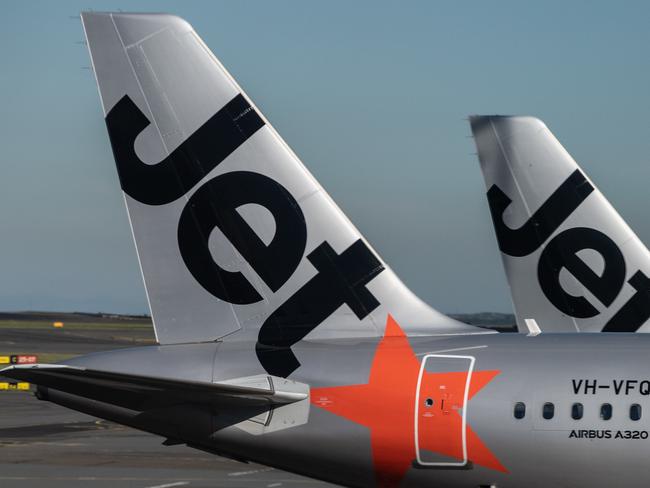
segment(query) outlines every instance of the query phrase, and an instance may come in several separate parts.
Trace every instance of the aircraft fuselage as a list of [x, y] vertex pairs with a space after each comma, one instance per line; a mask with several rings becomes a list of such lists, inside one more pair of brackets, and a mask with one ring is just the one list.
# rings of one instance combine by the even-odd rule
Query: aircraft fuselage
[[[108, 418], [114, 411], [123, 416], [115, 420], [197, 447], [242, 459], [247, 459], [349, 486], [462, 486], [534, 487], [539, 486], [612, 486], [624, 477], [624, 486], [646, 486], [650, 473], [646, 460], [650, 455], [650, 361], [646, 358], [650, 343], [649, 336], [628, 334], [544, 334], [534, 337], [518, 334], [405, 337], [397, 324], [383, 339], [303, 341], [294, 350], [302, 365], [290, 379], [310, 385], [310, 399], [258, 414], [255, 421], [245, 420], [257, 412], [243, 411], [241, 424], [228, 413], [187, 405], [175, 405], [127, 417], [129, 413], [118, 408], [50, 391], [50, 400]], [[249, 341], [209, 344], [147, 347], [91, 355], [68, 362], [90, 368], [126, 371], [137, 362], [139, 374], [221, 379], [262, 374]]]

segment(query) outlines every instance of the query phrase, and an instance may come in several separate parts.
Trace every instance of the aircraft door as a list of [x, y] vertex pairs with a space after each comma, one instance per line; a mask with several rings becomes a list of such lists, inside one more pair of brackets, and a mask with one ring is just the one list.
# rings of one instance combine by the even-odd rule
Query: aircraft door
[[470, 356], [442, 355], [431, 354], [424, 357], [421, 364], [417, 385], [415, 411], [415, 440], [417, 463], [422, 466], [443, 467], [459, 467], [466, 466], [468, 461], [466, 431], [468, 394], [475, 358]]

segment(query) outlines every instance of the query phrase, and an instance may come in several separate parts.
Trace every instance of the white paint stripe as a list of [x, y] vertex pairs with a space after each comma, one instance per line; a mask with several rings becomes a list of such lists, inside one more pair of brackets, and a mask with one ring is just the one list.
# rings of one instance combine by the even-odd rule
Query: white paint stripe
[[486, 348], [489, 346], [485, 345], [478, 345], [480, 346], [475, 346], [459, 348], [450, 349], [434, 351], [419, 353], [415, 355], [418, 356], [422, 356], [430, 354], [437, 354], [449, 352], [461, 351], [477, 349]]
[[188, 485], [190, 483], [187, 481], [179, 481], [181, 482], [177, 482], [159, 485], [152, 486], [146, 487], [149, 488], [169, 488], [173, 487], [180, 486]]
[[270, 467], [268, 468], [264, 468], [252, 470], [235, 472], [228, 473], [228, 476], [243, 476], [251, 474], [263, 473], [266, 472], [272, 471], [276, 468], [272, 468]]

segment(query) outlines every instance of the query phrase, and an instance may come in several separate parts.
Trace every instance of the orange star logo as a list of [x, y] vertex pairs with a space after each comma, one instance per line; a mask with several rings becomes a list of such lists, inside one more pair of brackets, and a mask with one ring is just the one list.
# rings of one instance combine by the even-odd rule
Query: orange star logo
[[[398, 485], [416, 458], [415, 433], [415, 422], [419, 422], [418, 433], [418, 448], [461, 461], [464, 459], [462, 447], [462, 405], [468, 372], [423, 373], [419, 391], [445, 391], [440, 398], [448, 400], [446, 405], [442, 402], [435, 411], [420, 408], [415, 421], [415, 401], [420, 364], [405, 334], [389, 314], [384, 336], [377, 346], [367, 384], [318, 388], [311, 389], [311, 399], [312, 403], [335, 414], [367, 427], [370, 431], [372, 454], [378, 486], [393, 487]], [[505, 472], [505, 468], [470, 427], [466, 424], [466, 441], [468, 458], [472, 463]], [[497, 375], [500, 371], [473, 371], [468, 393], [468, 401]]]

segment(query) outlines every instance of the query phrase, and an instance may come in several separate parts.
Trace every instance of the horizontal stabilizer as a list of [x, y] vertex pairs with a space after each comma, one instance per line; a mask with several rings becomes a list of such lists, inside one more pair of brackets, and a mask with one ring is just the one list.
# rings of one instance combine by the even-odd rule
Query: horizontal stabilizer
[[284, 379], [265, 375], [235, 379], [217, 383], [178, 380], [103, 371], [65, 365], [45, 364], [11, 366], [0, 371], [0, 375], [36, 384], [40, 387], [50, 388], [83, 397], [135, 410], [144, 410], [186, 403], [216, 405], [222, 407], [267, 407], [285, 405], [306, 399], [309, 395], [309, 389], [307, 385]]

